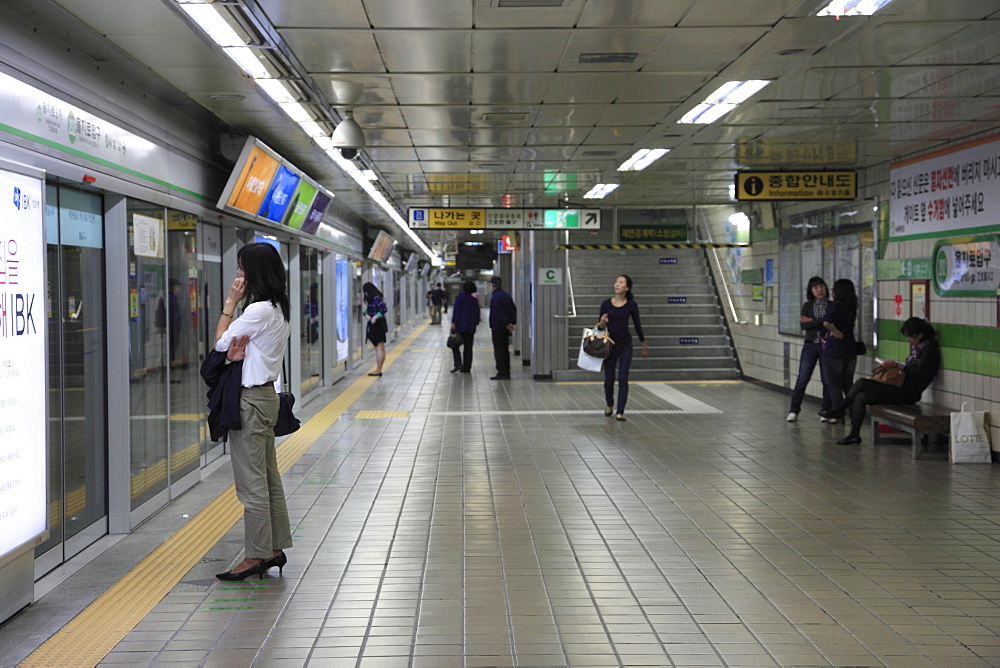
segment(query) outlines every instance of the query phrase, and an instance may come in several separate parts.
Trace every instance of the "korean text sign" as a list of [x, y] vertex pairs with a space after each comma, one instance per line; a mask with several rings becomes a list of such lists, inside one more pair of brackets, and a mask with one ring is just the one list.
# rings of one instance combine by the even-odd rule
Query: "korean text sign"
[[46, 466], [47, 430], [46, 399], [46, 342], [44, 212], [42, 204], [42, 181], [38, 178], [0, 169], [0, 492], [0, 556], [45, 533], [47, 511]]

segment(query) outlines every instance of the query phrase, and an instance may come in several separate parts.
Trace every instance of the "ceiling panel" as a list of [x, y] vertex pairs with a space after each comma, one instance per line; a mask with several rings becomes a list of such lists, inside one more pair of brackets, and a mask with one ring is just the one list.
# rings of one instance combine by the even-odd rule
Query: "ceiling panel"
[[[284, 29], [279, 31], [282, 38], [295, 54], [299, 62], [310, 72], [365, 73], [382, 73], [386, 72], [372, 33], [345, 30], [313, 29]], [[335, 50], [329, 47], [336, 45]]]
[[387, 70], [394, 73], [415, 72], [469, 72], [472, 67], [471, 49], [472, 39], [471, 32], [465, 31], [419, 30], [384, 30], [375, 32], [375, 39]]
[[400, 2], [396, 0], [363, 0], [371, 25], [375, 28], [458, 28], [471, 28], [473, 24], [473, 6], [468, 0], [436, 0], [417, 4]]
[[559, 73], [552, 76], [552, 80], [544, 100], [546, 104], [579, 103], [609, 103], [615, 100], [634, 75], [629, 73]]
[[674, 29], [667, 32], [661, 45], [652, 56], [644, 69], [645, 72], [675, 72], [700, 73], [708, 71], [717, 72], [734, 60], [745, 50], [765, 33], [767, 29], [754, 27], [721, 27], [719, 28], [694, 28]]
[[478, 30], [473, 33], [472, 39], [473, 61], [473, 72], [553, 72], [558, 68], [561, 57], [569, 40], [569, 36], [565, 31], [533, 30], [511, 31]]
[[[340, 28], [368, 28], [369, 24], [362, 0], [338, 0], [334, 7], [328, 0], [296, 0], [292, 3], [285, 0], [255, 0], [274, 26], [279, 27]], [[124, 4], [122, 3], [102, 3], [106, 4]]]
[[473, 74], [472, 93], [472, 104], [536, 104], [542, 102], [555, 74], [527, 74], [511, 73], [509, 74]]
[[[663, 40], [664, 32], [648, 30], [606, 30], [575, 31], [570, 38], [558, 68], [559, 72], [579, 71], [584, 72], [617, 71], [632, 72], [642, 69]], [[582, 54], [632, 54], [636, 54], [632, 62], [586, 63], [579, 62]]]

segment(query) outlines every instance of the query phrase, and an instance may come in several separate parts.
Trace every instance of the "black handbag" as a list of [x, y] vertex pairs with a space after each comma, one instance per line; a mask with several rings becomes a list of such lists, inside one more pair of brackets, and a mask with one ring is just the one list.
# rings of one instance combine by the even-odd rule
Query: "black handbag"
[[457, 332], [452, 332], [449, 336], [447, 340], [447, 347], [451, 349], [456, 349], [460, 347], [461, 343], [461, 339]]
[[[300, 420], [294, 416], [293, 409], [295, 401], [295, 396], [290, 392], [278, 392], [279, 404], [279, 410], [277, 420], [273, 428], [274, 436], [279, 437], [293, 433], [300, 428]], [[283, 380], [286, 380], [285, 371], [284, 361], [283, 364]]]
[[865, 355], [867, 352], [867, 346], [863, 341], [857, 340], [856, 343], [856, 354], [860, 356], [861, 355]]
[[603, 359], [607, 359], [611, 354], [614, 342], [610, 337], [606, 330], [596, 330], [592, 333], [584, 336], [583, 343], [583, 349], [585, 353], [593, 357]]

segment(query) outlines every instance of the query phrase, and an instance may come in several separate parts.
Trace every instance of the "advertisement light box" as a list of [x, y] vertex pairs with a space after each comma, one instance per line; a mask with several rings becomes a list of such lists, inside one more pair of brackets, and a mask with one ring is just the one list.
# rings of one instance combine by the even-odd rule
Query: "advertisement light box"
[[260, 220], [284, 225], [311, 234], [315, 234], [334, 196], [256, 138], [249, 136], [217, 204], [220, 209]]
[[0, 494], [0, 557], [46, 533], [47, 516], [47, 467], [46, 296], [44, 214], [41, 179], [5, 169], [0, 163]]

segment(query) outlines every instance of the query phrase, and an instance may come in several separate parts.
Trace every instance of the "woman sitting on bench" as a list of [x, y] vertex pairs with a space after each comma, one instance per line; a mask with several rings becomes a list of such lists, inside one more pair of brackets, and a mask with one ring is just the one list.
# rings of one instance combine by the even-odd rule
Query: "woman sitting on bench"
[[849, 435], [835, 442], [841, 445], [861, 444], [860, 432], [866, 413], [866, 406], [880, 404], [914, 404], [919, 401], [922, 393], [934, 379], [940, 365], [941, 357], [935, 331], [931, 325], [921, 318], [911, 317], [902, 324], [901, 331], [909, 343], [912, 351], [903, 364], [890, 360], [881, 363], [881, 368], [902, 368], [905, 377], [900, 387], [871, 378], [863, 378], [855, 382], [842, 402], [831, 409], [820, 411], [821, 416], [827, 418], [841, 418], [850, 408], [851, 428]]

